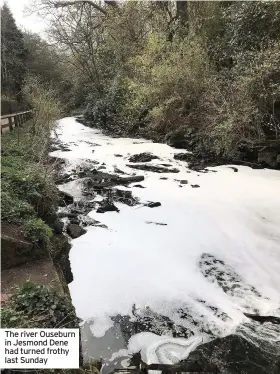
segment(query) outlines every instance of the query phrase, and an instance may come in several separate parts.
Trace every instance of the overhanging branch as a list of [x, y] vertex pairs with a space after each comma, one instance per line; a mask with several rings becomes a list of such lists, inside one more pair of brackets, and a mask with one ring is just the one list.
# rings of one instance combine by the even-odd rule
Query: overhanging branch
[[106, 15], [107, 13], [107, 11], [102, 7], [97, 4], [93, 1], [87, 0], [71, 0], [69, 1], [63, 1], [55, 2], [54, 5], [55, 8], [68, 7], [66, 6], [81, 4], [88, 4], [96, 9]]

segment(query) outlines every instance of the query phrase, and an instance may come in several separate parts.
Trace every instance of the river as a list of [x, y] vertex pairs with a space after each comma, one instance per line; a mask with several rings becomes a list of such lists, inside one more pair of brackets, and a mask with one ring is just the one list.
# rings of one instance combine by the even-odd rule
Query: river
[[[211, 339], [233, 333], [245, 334], [272, 342], [279, 340], [279, 329], [270, 324], [251, 328], [250, 321], [242, 312], [280, 316], [280, 172], [266, 169], [256, 170], [243, 166], [237, 166], [237, 173], [228, 165], [210, 168], [208, 173], [189, 170], [186, 162], [174, 159], [174, 154], [184, 151], [143, 139], [113, 138], [105, 135], [99, 130], [87, 127], [69, 117], [59, 120], [56, 132], [58, 139], [68, 147], [71, 151], [55, 151], [51, 155], [66, 159], [66, 170], [70, 171], [80, 165], [92, 161], [106, 172], [111, 173], [118, 169], [129, 175], [142, 175], [146, 178], [140, 183], [143, 188], [135, 187], [138, 183], [118, 188], [131, 191], [140, 203], [133, 206], [115, 202], [120, 211], [100, 213], [93, 210], [88, 214], [109, 228], [89, 226], [85, 235], [73, 240], [70, 258], [74, 281], [69, 285], [72, 299], [78, 315], [83, 321], [83, 339], [86, 358], [102, 356], [108, 368], [127, 364], [127, 357], [141, 350], [142, 359], [148, 362], [172, 363], [187, 357], [188, 353], [198, 345]], [[158, 157], [148, 163], [178, 169], [177, 173], [161, 173], [132, 169], [128, 157], [143, 152], [149, 152]], [[82, 198], [82, 184], [79, 178], [58, 187], [70, 193], [78, 200]], [[161, 206], [151, 208], [144, 205], [148, 202], [160, 202]], [[100, 200], [98, 193], [93, 199]]]

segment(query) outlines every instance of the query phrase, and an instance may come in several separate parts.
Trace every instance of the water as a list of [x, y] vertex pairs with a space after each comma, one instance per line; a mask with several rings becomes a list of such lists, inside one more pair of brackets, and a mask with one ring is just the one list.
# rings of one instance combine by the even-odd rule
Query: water
[[[108, 226], [108, 229], [88, 226], [86, 234], [72, 241], [70, 258], [74, 281], [69, 285], [72, 299], [78, 315], [84, 322], [84, 344], [87, 358], [103, 356], [108, 366], [125, 365], [127, 356], [140, 350], [142, 359], [148, 362], [170, 363], [186, 357], [196, 345], [218, 336], [245, 332], [250, 336], [273, 344], [279, 338], [280, 330], [270, 324], [259, 326], [244, 316], [243, 312], [280, 316], [280, 172], [271, 170], [256, 170], [238, 165], [237, 173], [226, 165], [209, 169], [217, 172], [200, 173], [187, 169], [187, 163], [173, 159], [174, 154], [182, 151], [146, 140], [107, 137], [98, 130], [85, 127], [71, 118], [60, 119], [57, 131], [59, 139], [71, 148], [71, 152], [55, 151], [54, 156], [66, 158], [68, 170], [88, 160], [94, 160], [105, 166], [107, 172], [113, 172], [116, 167], [128, 174], [144, 175], [143, 189], [131, 186], [127, 188], [142, 202], [159, 201], [163, 205], [153, 209], [140, 205], [132, 207], [117, 202], [120, 212], [108, 212], [102, 215], [92, 211], [89, 216]], [[128, 168], [128, 156], [141, 152], [151, 152], [160, 158], [150, 161], [151, 165], [168, 164], [181, 172], [161, 174]], [[81, 197], [81, 185], [78, 180], [59, 187], [75, 195], [76, 200]], [[188, 184], [181, 185], [179, 180], [187, 180]], [[167, 225], [156, 225], [148, 222], [163, 223]], [[192, 188], [196, 183], [201, 187]]]

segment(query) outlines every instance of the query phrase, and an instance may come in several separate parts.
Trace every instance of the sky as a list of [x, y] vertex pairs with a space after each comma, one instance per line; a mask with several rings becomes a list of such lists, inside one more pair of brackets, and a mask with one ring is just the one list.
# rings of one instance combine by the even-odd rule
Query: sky
[[[18, 26], [23, 29], [34, 32], [35, 33], [40, 33], [42, 37], [43, 36], [43, 32], [45, 27], [44, 22], [35, 15], [36, 14], [31, 15], [27, 15], [25, 9], [26, 6], [30, 5], [30, 0], [6, 0], [6, 2], [11, 10], [16, 21], [17, 26]], [[4, 0], [0, 0], [0, 1], [1, 6], [4, 2]]]

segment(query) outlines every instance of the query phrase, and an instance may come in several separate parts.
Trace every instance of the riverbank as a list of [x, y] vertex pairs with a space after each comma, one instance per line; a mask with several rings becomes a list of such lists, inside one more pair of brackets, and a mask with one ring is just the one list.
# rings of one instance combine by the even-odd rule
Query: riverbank
[[[7, 295], [2, 311], [2, 326], [11, 327], [24, 327], [24, 321], [17, 316], [18, 310], [15, 303], [20, 293], [24, 291], [26, 299], [34, 291], [32, 287], [39, 287], [37, 296], [44, 306], [43, 295], [49, 292], [59, 298], [61, 297], [71, 305], [69, 292], [67, 284], [73, 280], [68, 257], [70, 246], [67, 239], [63, 234], [63, 225], [56, 213], [59, 200], [59, 193], [55, 185], [53, 165], [48, 162], [49, 140], [45, 139], [44, 149], [37, 142], [32, 133], [30, 124], [27, 123], [24, 127], [18, 128], [12, 132], [2, 136], [2, 211], [1, 234], [1, 270], [2, 274], [1, 287], [1, 293]], [[33, 311], [19, 310], [26, 314], [28, 327], [41, 326], [36, 323], [36, 307]], [[71, 323], [68, 327], [78, 327], [76, 317], [71, 319]], [[75, 312], [71, 306], [71, 310], [66, 308], [71, 315]], [[49, 311], [46, 307], [46, 316]], [[54, 323], [56, 327], [59, 320]]]
[[[191, 130], [186, 127], [176, 128], [170, 131], [164, 132], [158, 132], [150, 129], [149, 126], [124, 127], [117, 124], [113, 124], [104, 129], [100, 128], [108, 135], [114, 137], [126, 137], [126, 136], [150, 139], [156, 142], [167, 144], [178, 149], [182, 149], [193, 152], [187, 156], [183, 156], [182, 160], [187, 161], [190, 169], [197, 170], [203, 169], [207, 167], [211, 167], [228, 164], [248, 166], [254, 169], [260, 169], [264, 168], [280, 170], [280, 139], [273, 139], [251, 140], [241, 139], [232, 151], [226, 156], [222, 154], [218, 155], [211, 148], [211, 143], [206, 148], [203, 142], [203, 136], [194, 130]], [[94, 125], [88, 116], [81, 115], [76, 117], [78, 121], [86, 126], [93, 127]]]

